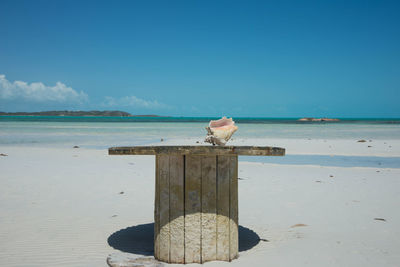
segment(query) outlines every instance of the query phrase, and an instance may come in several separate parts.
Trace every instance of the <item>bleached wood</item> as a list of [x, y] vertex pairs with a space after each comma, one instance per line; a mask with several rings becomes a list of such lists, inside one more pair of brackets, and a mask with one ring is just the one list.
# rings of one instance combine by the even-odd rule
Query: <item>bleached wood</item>
[[238, 157], [233, 155], [230, 159], [230, 165], [229, 169], [230, 181], [230, 261], [238, 257], [238, 247], [239, 243], [238, 236]]
[[229, 210], [230, 206], [229, 199], [230, 192], [229, 165], [231, 157], [227, 156], [217, 156], [217, 254], [217, 260], [229, 261], [230, 255], [230, 227], [229, 218], [230, 214]]
[[201, 174], [202, 172], [202, 214], [201, 212], [202, 220], [202, 242], [201, 240], [202, 248], [202, 262], [216, 260], [216, 243], [217, 239], [216, 232], [216, 203], [217, 199], [216, 198], [216, 164], [217, 156], [203, 156], [202, 159]]
[[109, 155], [144, 155], [167, 154], [202, 155], [237, 155], [260, 156], [285, 156], [285, 148], [262, 146], [213, 146], [208, 146], [143, 146], [121, 147], [115, 147], [109, 148]]
[[156, 158], [155, 179], [155, 193], [154, 214], [154, 254], [155, 258], [159, 259], [159, 236], [160, 226], [159, 228], [160, 222], [160, 211], [159, 209], [160, 205], [160, 201], [159, 197], [160, 195], [159, 182], [160, 168], [159, 164], [160, 164], [159, 160], [160, 156], [156, 154]]
[[170, 262], [175, 263], [184, 263], [184, 218], [184, 156], [175, 154], [170, 156], [169, 163], [169, 174], [170, 202]]
[[201, 156], [187, 155], [185, 158], [185, 225], [185, 263], [201, 263], [201, 199]]
[[169, 256], [170, 252], [169, 248], [170, 240], [170, 231], [169, 226], [170, 219], [169, 214], [170, 208], [169, 204], [170, 200], [169, 181], [169, 155], [159, 155], [159, 179], [160, 199], [160, 203], [159, 207], [160, 211], [160, 218], [159, 225], [160, 229], [159, 238], [159, 255], [158, 259], [163, 260], [161, 261], [169, 262]]

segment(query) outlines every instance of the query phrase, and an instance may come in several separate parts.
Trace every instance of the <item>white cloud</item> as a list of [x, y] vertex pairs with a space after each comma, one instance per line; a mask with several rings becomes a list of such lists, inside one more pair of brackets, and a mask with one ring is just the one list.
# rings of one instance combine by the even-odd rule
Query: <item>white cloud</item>
[[82, 91], [78, 92], [72, 88], [67, 86], [61, 82], [57, 82], [55, 86], [48, 86], [40, 82], [33, 83], [29, 83], [21, 81], [17, 81], [11, 82], [7, 80], [5, 75], [0, 75], [0, 100], [23, 100], [31, 102], [51, 102], [66, 103], [64, 102], [73, 103], [82, 103], [88, 100], [88, 95]]
[[116, 98], [107, 96], [106, 98], [105, 96], [105, 101], [103, 102], [103, 106], [110, 107], [134, 107], [152, 109], [163, 108], [167, 108], [168, 106], [155, 100], [151, 101], [142, 99], [135, 96], [127, 96], [119, 98]]

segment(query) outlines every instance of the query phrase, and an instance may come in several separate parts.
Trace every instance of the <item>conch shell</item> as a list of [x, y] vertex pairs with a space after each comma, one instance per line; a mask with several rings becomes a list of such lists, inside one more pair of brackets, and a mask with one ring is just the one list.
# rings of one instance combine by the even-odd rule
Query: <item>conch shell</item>
[[233, 118], [228, 119], [224, 117], [218, 120], [211, 120], [208, 127], [206, 127], [206, 129], [208, 133], [206, 137], [205, 141], [214, 145], [216, 144], [219, 145], [224, 146], [229, 139], [230, 139], [233, 134], [238, 128], [235, 124], [235, 122], [231, 119]]

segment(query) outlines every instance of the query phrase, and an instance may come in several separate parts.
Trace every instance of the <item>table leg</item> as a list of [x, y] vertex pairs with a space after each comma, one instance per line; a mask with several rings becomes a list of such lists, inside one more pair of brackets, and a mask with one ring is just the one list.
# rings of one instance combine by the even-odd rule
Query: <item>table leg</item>
[[155, 258], [165, 262], [174, 263], [202, 263], [207, 261], [218, 260], [229, 261], [238, 257], [238, 156], [179, 155], [159, 154], [156, 158], [156, 185], [155, 208], [155, 239], [154, 250]]

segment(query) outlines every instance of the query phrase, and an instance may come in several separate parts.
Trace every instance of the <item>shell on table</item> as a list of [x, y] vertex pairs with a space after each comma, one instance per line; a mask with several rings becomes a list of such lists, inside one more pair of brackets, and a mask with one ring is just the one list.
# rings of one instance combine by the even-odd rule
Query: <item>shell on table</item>
[[235, 122], [230, 118], [222, 117], [224, 118], [222, 118], [218, 120], [211, 120], [208, 127], [206, 127], [207, 133], [208, 131], [205, 141], [214, 145], [225, 145], [228, 140], [230, 139], [234, 132], [236, 132], [238, 128], [239, 127], [235, 126]]

